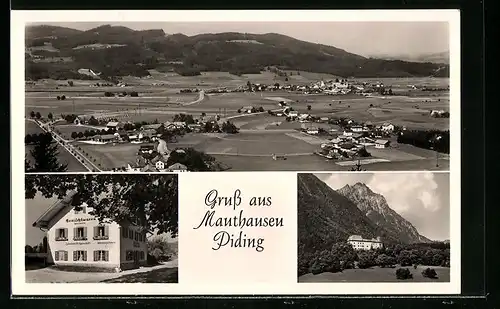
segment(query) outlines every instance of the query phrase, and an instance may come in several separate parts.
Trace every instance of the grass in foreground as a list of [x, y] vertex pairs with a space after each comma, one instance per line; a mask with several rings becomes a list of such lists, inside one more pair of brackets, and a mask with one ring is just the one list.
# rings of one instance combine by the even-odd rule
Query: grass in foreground
[[376, 282], [450, 282], [450, 268], [442, 267], [430, 267], [436, 270], [438, 278], [434, 279], [426, 278], [422, 276], [422, 271], [429, 266], [418, 266], [416, 270], [412, 267], [403, 267], [409, 269], [413, 276], [413, 279], [403, 280], [398, 280], [396, 277], [396, 271], [399, 267], [393, 268], [385, 268], [375, 267], [367, 269], [348, 269], [335, 273], [322, 273], [317, 275], [307, 274], [299, 277], [297, 282]]

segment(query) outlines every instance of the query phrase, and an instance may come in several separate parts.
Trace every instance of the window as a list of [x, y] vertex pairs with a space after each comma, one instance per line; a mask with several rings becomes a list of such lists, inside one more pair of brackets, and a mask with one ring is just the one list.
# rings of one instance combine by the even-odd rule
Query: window
[[87, 253], [88, 252], [79, 250], [80, 251], [74, 251], [73, 254], [73, 261], [87, 261]]
[[137, 241], [139, 240], [139, 233], [137, 232], [135, 232], [135, 235], [134, 240]]
[[109, 227], [105, 225], [94, 226], [94, 239], [97, 240], [109, 239]]
[[140, 260], [145, 260], [145, 252], [144, 251], [140, 251]]
[[55, 251], [55, 261], [68, 261], [68, 252], [63, 250], [58, 250], [60, 251]]
[[78, 227], [74, 228], [74, 240], [87, 240], [87, 228], [85, 227]]
[[109, 261], [109, 251], [101, 250], [98, 250], [94, 251], [94, 261]]
[[128, 234], [129, 239], [133, 239], [134, 237], [134, 231], [130, 229], [129, 230], [129, 236]]
[[127, 238], [128, 236], [128, 228], [124, 227], [121, 227], [122, 231], [122, 236], [123, 238]]
[[66, 228], [60, 228], [56, 230], [56, 234], [55, 237], [56, 241], [66, 241], [68, 239], [68, 235], [67, 230]]

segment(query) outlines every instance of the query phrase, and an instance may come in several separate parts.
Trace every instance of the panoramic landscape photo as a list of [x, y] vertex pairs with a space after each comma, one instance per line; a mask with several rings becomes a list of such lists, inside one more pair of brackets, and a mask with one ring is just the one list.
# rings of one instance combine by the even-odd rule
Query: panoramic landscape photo
[[178, 199], [177, 174], [155, 174], [33, 174], [25, 176], [25, 283], [178, 283]]
[[447, 22], [172, 22], [99, 23], [60, 23], [28, 24], [25, 30], [25, 172], [86, 172], [119, 171], [142, 172], [212, 171], [255, 171], [448, 170], [450, 146], [449, 47], [449, 26]]
[[450, 229], [449, 172], [357, 173], [344, 173], [298, 174], [298, 282], [450, 282]]

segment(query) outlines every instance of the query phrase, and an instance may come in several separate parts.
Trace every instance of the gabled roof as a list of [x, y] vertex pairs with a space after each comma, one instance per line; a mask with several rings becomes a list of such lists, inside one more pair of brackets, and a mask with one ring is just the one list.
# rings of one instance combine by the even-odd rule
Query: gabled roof
[[44, 228], [48, 228], [50, 221], [58, 214], [67, 207], [70, 207], [73, 199], [76, 194], [76, 191], [71, 191], [67, 193], [65, 198], [56, 202], [45, 211], [33, 224], [34, 227]]
[[380, 144], [384, 144], [384, 145], [390, 142], [388, 140], [378, 139], [375, 141], [375, 143]]
[[107, 122], [109, 123], [105, 126], [118, 126], [119, 124], [119, 122]]
[[141, 129], [146, 130], [151, 129], [155, 129], [155, 130], [161, 127], [162, 126], [164, 125], [160, 123], [158, 124], [150, 124], [141, 126]]

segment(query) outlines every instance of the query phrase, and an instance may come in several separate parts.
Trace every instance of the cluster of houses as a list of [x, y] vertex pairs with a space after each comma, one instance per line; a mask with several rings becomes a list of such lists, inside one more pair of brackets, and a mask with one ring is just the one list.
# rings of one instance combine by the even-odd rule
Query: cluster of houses
[[385, 123], [379, 126], [353, 125], [343, 131], [343, 132], [327, 142], [320, 145], [320, 149], [317, 154], [330, 159], [338, 159], [371, 156], [367, 150], [366, 152], [366, 147], [372, 147], [380, 149], [388, 148], [392, 145], [388, 139], [384, 139], [383, 136], [389, 136], [394, 130], [394, 125], [389, 123]]
[[107, 131], [116, 132], [112, 134], [96, 135], [92, 136], [89, 140], [96, 142], [105, 143], [128, 142], [135, 143], [140, 143], [153, 141], [157, 141], [162, 134], [160, 133], [162, 128], [167, 131], [173, 131], [173, 130], [190, 128], [194, 131], [200, 129], [201, 125], [198, 124], [188, 125], [184, 122], [169, 122], [154, 124], [142, 125], [139, 130], [133, 130], [127, 131], [123, 130], [124, 126], [124, 123], [118, 122], [109, 122], [106, 126]]
[[[168, 160], [170, 156], [171, 152], [168, 148], [166, 142], [160, 139], [157, 144], [142, 145], [139, 149], [137, 155], [136, 165], [134, 166], [128, 165], [127, 171], [132, 172], [184, 172], [188, 171], [187, 167], [181, 163], [168, 164]], [[177, 149], [173, 151], [180, 153], [185, 152], [181, 149]]]

